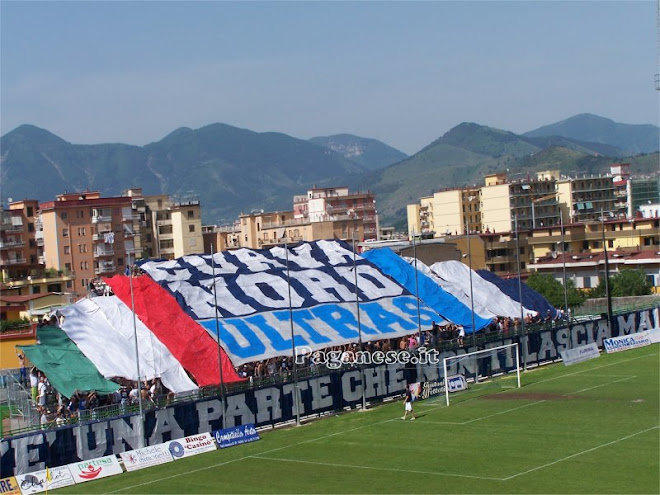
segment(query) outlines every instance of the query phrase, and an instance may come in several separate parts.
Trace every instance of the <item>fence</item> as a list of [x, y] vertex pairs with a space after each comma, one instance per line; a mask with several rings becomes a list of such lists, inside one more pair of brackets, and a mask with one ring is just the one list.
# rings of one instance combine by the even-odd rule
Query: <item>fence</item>
[[[550, 331], [554, 333], [567, 327], [565, 321], [553, 320], [510, 329], [506, 334], [495, 331], [478, 333], [473, 336], [469, 335], [465, 337], [463, 347], [454, 339], [438, 342], [435, 349], [441, 353], [457, 352], [464, 347], [468, 347], [480, 349], [504, 339], [509, 339], [520, 342], [525, 338], [532, 341], [541, 333]], [[15, 369], [4, 375], [0, 375], [0, 383], [6, 382], [10, 408], [10, 428], [3, 432], [7, 437], [42, 429], [39, 416], [30, 399], [29, 391], [20, 385], [17, 380], [19, 370]], [[65, 422], [58, 425], [52, 420], [48, 427], [58, 427], [108, 419], [127, 414], [136, 414], [139, 410], [139, 404], [122, 406], [118, 403], [81, 411], [67, 418]], [[210, 386], [172, 396], [161, 395], [143, 403], [143, 410], [146, 411], [209, 398], [219, 397], [222, 391], [219, 386]], [[292, 380], [292, 373], [290, 371], [270, 376], [250, 379], [245, 381], [225, 384], [224, 394], [230, 395], [271, 386], [279, 386]], [[319, 366], [297, 367], [299, 381], [325, 375], [338, 369]], [[592, 326], [603, 320], [602, 314], [572, 318], [571, 327]], [[339, 372], [353, 369], [354, 365], [346, 364], [339, 367]], [[614, 312], [613, 319], [629, 312]], [[657, 304], [647, 305], [647, 310], [658, 307]], [[558, 354], [554, 357], [559, 360]]]

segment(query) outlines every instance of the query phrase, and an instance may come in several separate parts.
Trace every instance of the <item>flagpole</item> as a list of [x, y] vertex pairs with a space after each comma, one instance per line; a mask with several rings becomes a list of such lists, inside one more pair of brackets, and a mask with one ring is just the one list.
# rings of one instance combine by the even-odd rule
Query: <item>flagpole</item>
[[[358, 280], [356, 256], [355, 231], [354, 229], [352, 238], [353, 244], [353, 266], [355, 274], [356, 309], [357, 313], [358, 335], [359, 349], [361, 356], [363, 352], [363, 345], [361, 329], [360, 309], [358, 285]], [[364, 369], [361, 357], [359, 364], [362, 386], [362, 411], [366, 410], [365, 382]]]
[[140, 364], [137, 332], [137, 328], [135, 308], [134, 294], [132, 278], [133, 278], [133, 272], [130, 261], [130, 252], [126, 251], [129, 269], [129, 282], [131, 298], [131, 303], [133, 318], [133, 323], [135, 346], [135, 351], [137, 374], [137, 386], [140, 422], [139, 448], [144, 448], [144, 433], [143, 410], [141, 394], [140, 373]]
[[567, 286], [566, 263], [565, 240], [565, 231], [563, 221], [563, 215], [560, 209], [560, 218], [562, 246], [563, 274], [564, 296], [564, 304], [565, 308], [568, 333], [568, 339], [567, 348], [570, 349], [571, 347], [571, 327], [569, 311], [567, 293]]
[[523, 310], [521, 268], [520, 262], [519, 239], [517, 213], [514, 213], [515, 229], [515, 238], [516, 254], [518, 278], [518, 288], [520, 305], [521, 325], [521, 334], [523, 353], [523, 369], [527, 371], [527, 340], [525, 328], [525, 324]]
[[294, 380], [294, 399], [296, 419], [296, 425], [300, 426], [300, 410], [298, 394], [299, 390], [297, 372], [294, 331], [293, 316], [291, 294], [291, 290], [289, 266], [288, 247], [286, 231], [285, 230], [284, 239], [284, 243], [286, 262], [287, 278], [288, 292], [289, 306], [290, 326], [292, 349], [292, 357]]
[[216, 277], [214, 257], [215, 252], [214, 251], [213, 243], [211, 243], [211, 254], [213, 277], [213, 290], [215, 314], [215, 322], [217, 339], [218, 359], [219, 368], [220, 388], [221, 401], [223, 410], [222, 417], [222, 428], [226, 430], [226, 415], [225, 396], [222, 361], [221, 348], [221, 342], [219, 324], [218, 308], [216, 286]]
[[415, 273], [415, 288], [416, 294], [415, 294], [417, 301], [417, 311], [418, 333], [418, 344], [421, 343], [421, 325], [420, 304], [418, 282], [417, 260], [416, 251], [415, 234], [415, 230], [413, 229], [412, 233], [413, 249], [413, 253]]

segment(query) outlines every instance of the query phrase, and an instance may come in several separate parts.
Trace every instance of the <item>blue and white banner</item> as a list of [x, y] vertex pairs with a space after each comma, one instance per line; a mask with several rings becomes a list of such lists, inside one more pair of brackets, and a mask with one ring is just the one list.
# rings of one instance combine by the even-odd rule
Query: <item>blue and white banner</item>
[[464, 390], [468, 388], [467, 382], [464, 375], [456, 375], [454, 376], [449, 376], [447, 379], [447, 385], [449, 392], [456, 392]]
[[[302, 346], [314, 350], [358, 341], [359, 329], [364, 341], [399, 337], [417, 332], [420, 326], [429, 328], [433, 321], [443, 321], [436, 311], [423, 304], [418, 308], [417, 299], [400, 284], [368, 261], [354, 254], [347, 243], [339, 241], [317, 241], [295, 245], [261, 250], [242, 249], [206, 255], [185, 256], [171, 261], [148, 261], [140, 267], [155, 281], [172, 293], [183, 310], [201, 325], [217, 340], [219, 331], [221, 344], [229, 355], [234, 365], [292, 354], [292, 332], [296, 348]], [[357, 313], [358, 304], [360, 313], [360, 326]]]
[[565, 366], [567, 366], [600, 357], [598, 346], [593, 342], [588, 344], [574, 348], [561, 351], [560, 352], [561, 357]]
[[213, 433], [218, 446], [221, 448], [225, 448], [241, 444], [248, 443], [260, 440], [259, 434], [253, 423], [215, 431]]

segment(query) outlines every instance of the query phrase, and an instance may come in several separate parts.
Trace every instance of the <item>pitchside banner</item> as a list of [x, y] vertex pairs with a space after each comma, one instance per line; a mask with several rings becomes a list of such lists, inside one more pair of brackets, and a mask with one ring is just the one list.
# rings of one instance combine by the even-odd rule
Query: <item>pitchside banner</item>
[[146, 447], [119, 453], [122, 460], [127, 471], [133, 471], [161, 464], [174, 460], [170, 452], [164, 444], [160, 443]]
[[213, 434], [217, 443], [220, 448], [225, 448], [245, 443], [249, 443], [260, 439], [258, 432], [252, 423], [231, 428], [214, 431]]
[[564, 350], [560, 352], [564, 365], [567, 366], [600, 357], [599, 349], [594, 342], [576, 348]]
[[180, 459], [205, 452], [213, 451], [217, 449], [213, 436], [209, 433], [203, 433], [201, 434], [189, 436], [168, 442], [165, 445], [174, 460]]
[[42, 470], [26, 474], [16, 476], [16, 480], [23, 495], [33, 494], [64, 487], [75, 484], [75, 481], [67, 465]]
[[[47, 466], [60, 466], [114, 454], [126, 453], [139, 447], [140, 415], [128, 416], [31, 433], [3, 439], [0, 443], [0, 478], [43, 470]], [[295, 418], [294, 394], [296, 389], [293, 383], [282, 383], [226, 396], [225, 405], [218, 397], [147, 411], [144, 415], [145, 444], [153, 446], [179, 438], [213, 432], [223, 428], [223, 412], [228, 428], [252, 423], [257, 427], [289, 421]], [[660, 307], [616, 316], [613, 320], [611, 334], [606, 320], [600, 319], [572, 326], [570, 333], [565, 326], [525, 336], [526, 343], [516, 339], [506, 339], [490, 343], [486, 347], [495, 347], [514, 342], [520, 342], [521, 363], [532, 364], [560, 359], [560, 352], [567, 349], [569, 340], [572, 348], [593, 343], [602, 348], [605, 339], [636, 333], [659, 327]], [[298, 392], [302, 416], [351, 407], [361, 403], [363, 387], [360, 370], [352, 369], [299, 380]], [[439, 353], [439, 364], [426, 364], [408, 368], [401, 364], [387, 364], [364, 367], [364, 388], [367, 401], [378, 401], [388, 397], [402, 394], [408, 382], [440, 382], [442, 358], [475, 351], [474, 347]], [[477, 374], [488, 376], [514, 369], [516, 362], [513, 350], [508, 348], [487, 359], [461, 361], [449, 367], [448, 374], [472, 378]], [[170, 452], [164, 448], [164, 458], [172, 458]]]
[[18, 483], [15, 477], [11, 476], [6, 478], [0, 479], [0, 495], [21, 495], [21, 492], [19, 488]]
[[646, 331], [631, 335], [615, 337], [603, 340], [606, 353], [611, 353], [628, 350], [640, 347], [651, 345], [651, 339], [649, 333]]
[[206, 255], [185, 256], [171, 261], [151, 261], [141, 264], [141, 269], [172, 294], [185, 312], [204, 327], [214, 339], [218, 340], [218, 326], [221, 342], [235, 366], [292, 353], [291, 318], [293, 322], [296, 347], [305, 347], [315, 350], [357, 341], [359, 337], [356, 298], [359, 302], [361, 338], [370, 340], [400, 337], [417, 331], [420, 316], [422, 326], [429, 327], [434, 320], [441, 323], [445, 320], [424, 304], [418, 305], [418, 300], [400, 284], [363, 258], [355, 255], [347, 243], [340, 241], [316, 241], [292, 246], [257, 250], [242, 249]]
[[123, 470], [116, 456], [113, 454], [111, 455], [86, 461], [70, 464], [68, 466], [69, 470], [73, 477], [76, 483], [81, 483], [123, 473]]

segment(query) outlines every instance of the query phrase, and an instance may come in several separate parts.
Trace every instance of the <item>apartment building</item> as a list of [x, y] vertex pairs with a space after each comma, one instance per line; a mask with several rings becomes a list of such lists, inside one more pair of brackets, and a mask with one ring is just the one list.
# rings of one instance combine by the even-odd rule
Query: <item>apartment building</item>
[[0, 227], [0, 246], [2, 274], [3, 281], [7, 280], [24, 278], [31, 275], [33, 271], [42, 268], [39, 260], [36, 235], [38, 214], [38, 200], [27, 200], [10, 202], [8, 210], [2, 210], [2, 215]]
[[146, 220], [145, 224], [146, 230], [143, 243], [146, 257], [153, 257], [167, 259], [172, 259], [191, 254], [196, 254], [204, 252], [204, 245], [201, 216], [201, 205], [199, 200], [194, 197], [178, 198], [165, 195], [144, 196]]
[[457, 235], [467, 233], [468, 229], [472, 232], [482, 232], [482, 221], [480, 203], [480, 188], [457, 188], [436, 192], [431, 196], [420, 198], [420, 204], [407, 205], [408, 231], [411, 236], [413, 232], [422, 234], [426, 237], [442, 237], [448, 235]]
[[[54, 292], [65, 294], [72, 290], [75, 274], [71, 271], [59, 271], [51, 269], [46, 269], [43, 253], [44, 240], [42, 226], [38, 215], [39, 211], [39, 205], [37, 200], [10, 201], [8, 209], [2, 211], [2, 220], [0, 224], [0, 251], [2, 255], [0, 264], [1, 272], [0, 290], [4, 295], [20, 297], [39, 294], [45, 294]], [[68, 296], [64, 295], [62, 300], [68, 300]]]
[[517, 230], [526, 230], [560, 223], [559, 210], [556, 194], [556, 179], [553, 173], [547, 172], [541, 172], [537, 177], [513, 181], [509, 181], [506, 174], [493, 174], [485, 177], [485, 186], [481, 188], [481, 217], [484, 231], [493, 232], [508, 232]]
[[601, 217], [601, 211], [608, 216], [616, 217], [621, 208], [621, 201], [616, 201], [615, 196], [616, 189], [613, 176], [591, 176], [575, 177], [557, 180], [557, 190], [559, 201], [562, 205], [563, 218], [569, 218], [570, 222], [585, 222], [597, 220]]
[[43, 254], [46, 267], [67, 273], [75, 272], [76, 276], [71, 290], [79, 297], [85, 295], [91, 281], [98, 277], [105, 277], [124, 272], [129, 258], [134, 259], [136, 253], [134, 241], [138, 224], [138, 217], [133, 213], [130, 197], [114, 197], [102, 198], [98, 192], [84, 192], [82, 193], [65, 193], [57, 196], [56, 200], [40, 204], [40, 221], [43, 230], [44, 248]]
[[258, 212], [240, 215], [239, 220], [240, 236], [239, 234], [240, 247], [246, 247], [254, 249], [271, 247], [286, 242], [291, 243], [327, 239], [340, 239], [350, 241], [354, 238], [358, 242], [364, 238], [364, 226], [361, 218], [347, 215], [317, 216], [314, 221], [307, 217], [296, 217], [294, 210], [282, 212]]
[[364, 238], [360, 240], [377, 240], [379, 225], [375, 196], [369, 192], [350, 192], [348, 187], [319, 188], [314, 187], [304, 195], [293, 196], [293, 213], [295, 219], [303, 219], [311, 223], [318, 223], [332, 221], [344, 222], [349, 220], [360, 219], [363, 226], [362, 230]]

